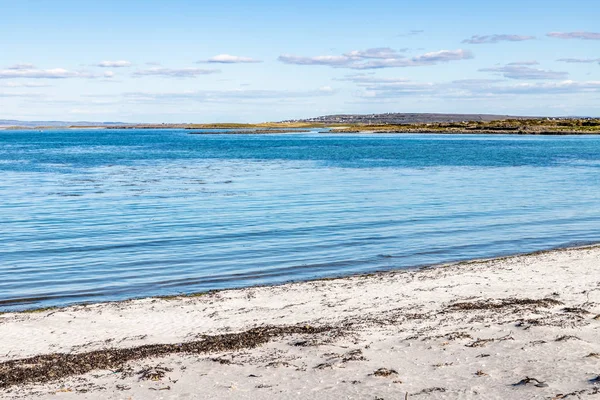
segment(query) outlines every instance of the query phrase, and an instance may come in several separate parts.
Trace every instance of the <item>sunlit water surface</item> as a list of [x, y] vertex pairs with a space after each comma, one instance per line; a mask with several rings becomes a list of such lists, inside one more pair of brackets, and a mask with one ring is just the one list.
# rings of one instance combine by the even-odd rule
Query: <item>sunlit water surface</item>
[[340, 135], [315, 132], [271, 135], [192, 135], [183, 130], [58, 130], [54, 131], [0, 131], [0, 310], [8, 310], [193, 292], [392, 269], [524, 252], [600, 241], [600, 136], [414, 135]]

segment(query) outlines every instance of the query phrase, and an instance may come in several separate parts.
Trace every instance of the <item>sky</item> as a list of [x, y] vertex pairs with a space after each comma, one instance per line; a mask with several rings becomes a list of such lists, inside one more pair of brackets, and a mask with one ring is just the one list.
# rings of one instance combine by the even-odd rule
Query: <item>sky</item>
[[422, 0], [418, 1], [262, 0], [101, 0], [0, 0], [0, 119], [86, 121], [159, 122], [253, 122], [285, 120], [344, 113], [420, 112], [505, 114], [539, 116], [600, 116], [600, 3], [596, 0], [496, 0], [482, 1]]

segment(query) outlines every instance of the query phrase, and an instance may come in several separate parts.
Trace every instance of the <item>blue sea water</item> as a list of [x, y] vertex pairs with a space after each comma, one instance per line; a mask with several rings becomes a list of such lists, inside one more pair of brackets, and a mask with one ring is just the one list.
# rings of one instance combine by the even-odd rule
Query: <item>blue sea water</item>
[[269, 135], [192, 135], [186, 130], [57, 130], [49, 131], [0, 131], [0, 310], [8, 310], [174, 294], [402, 268], [483, 257], [490, 257], [600, 241], [600, 136], [419, 135], [345, 135], [313, 132]]

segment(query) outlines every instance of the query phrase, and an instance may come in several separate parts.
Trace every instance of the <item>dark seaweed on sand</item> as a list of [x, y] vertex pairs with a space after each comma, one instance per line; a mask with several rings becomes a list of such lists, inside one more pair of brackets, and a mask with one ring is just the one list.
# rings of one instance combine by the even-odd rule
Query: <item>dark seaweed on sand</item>
[[484, 300], [472, 302], [460, 302], [454, 303], [448, 306], [448, 309], [453, 310], [467, 311], [474, 310], [495, 310], [507, 308], [522, 307], [542, 307], [546, 308], [563, 304], [557, 300], [548, 298], [540, 299], [527, 299], [507, 298], [509, 299], [493, 300]]
[[255, 328], [239, 333], [232, 333], [209, 336], [203, 336], [201, 340], [175, 344], [153, 344], [124, 349], [114, 348], [74, 354], [58, 353], [42, 355], [24, 359], [12, 360], [0, 363], [0, 388], [6, 388], [15, 385], [27, 383], [42, 383], [87, 373], [93, 370], [116, 370], [124, 366], [127, 362], [154, 357], [163, 357], [171, 354], [184, 353], [197, 354], [230, 351], [257, 347], [281, 336], [296, 334], [316, 334], [330, 332], [335, 328], [327, 326], [317, 327], [297, 325], [291, 326], [270, 326]]

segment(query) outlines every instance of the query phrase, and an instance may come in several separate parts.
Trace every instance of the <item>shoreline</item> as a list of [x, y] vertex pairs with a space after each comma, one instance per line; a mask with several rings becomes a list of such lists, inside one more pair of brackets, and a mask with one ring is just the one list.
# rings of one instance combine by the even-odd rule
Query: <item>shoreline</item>
[[181, 293], [169, 295], [157, 295], [133, 297], [120, 300], [110, 300], [106, 301], [73, 303], [61, 306], [44, 306], [12, 311], [4, 311], [0, 310], [0, 317], [4, 314], [25, 314], [60, 310], [72, 307], [108, 305], [112, 304], [125, 303], [133, 301], [154, 299], [167, 300], [201, 297], [206, 295], [247, 289], [258, 289], [275, 287], [285, 285], [337, 280], [342, 279], [371, 277], [376, 275], [403, 272], [417, 271], [459, 265], [465, 265], [505, 260], [517, 257], [541, 255], [547, 253], [574, 250], [591, 249], [596, 248], [600, 249], [600, 242], [593, 242], [580, 245], [568, 246], [561, 246], [528, 252], [471, 259], [458, 260], [435, 264], [431, 264], [413, 265], [398, 269], [385, 269], [349, 274], [339, 274], [328, 277], [324, 277], [305, 280], [289, 280], [278, 283], [249, 285], [249, 286], [214, 289], [199, 292]]
[[600, 245], [596, 244], [402, 270], [241, 289], [227, 289], [196, 296], [152, 298], [74, 306], [30, 313], [5, 313], [0, 318], [0, 398], [97, 398], [366, 398], [469, 398], [561, 398], [600, 394], [600, 285], [597, 272], [600, 267]]
[[[515, 130], [511, 129], [505, 130], [456, 130], [452, 129], [444, 130], [422, 129], [411, 129], [375, 130], [350, 128], [326, 127], [277, 129], [265, 128], [243, 128], [249, 131], [239, 130], [235, 128], [205, 128], [183, 127], [153, 127], [145, 126], [143, 127], [42, 127], [37, 128], [21, 127], [0, 127], [0, 131], [19, 132], [21, 131], [26, 132], [37, 131], [41, 132], [61, 130], [75, 131], [79, 130], [86, 131], [119, 130], [150, 130], [154, 131], [167, 130], [180, 130], [191, 131], [187, 134], [202, 135], [241, 135], [307, 133], [313, 132], [308, 129], [329, 129], [329, 131], [320, 131], [315, 133], [323, 134], [324, 133], [341, 135], [364, 134], [375, 135], [385, 134], [410, 135], [498, 135], [525, 136], [589, 136], [600, 135], [600, 130], [592, 131], [564, 130], [545, 130], [541, 131]], [[224, 131], [226, 129], [230, 131]]]
[[401, 134], [446, 135], [500, 135], [523, 136], [587, 136], [600, 135], [600, 131], [596, 132], [574, 131], [525, 131], [503, 130], [488, 131], [482, 130], [442, 130], [438, 131], [428, 130], [392, 130], [388, 131], [384, 130], [345, 130], [339, 131], [335, 130], [331, 130], [331, 133], [342, 134], [371, 134], [375, 135], [380, 134]]
[[1, 131], [29, 131], [76, 130], [92, 131], [96, 130], [187, 130], [191, 134], [233, 134], [237, 135], [250, 134], [302, 133], [320, 129], [319, 133], [354, 134], [408, 134], [505, 135], [559, 136], [564, 135], [600, 135], [600, 119], [590, 120], [575, 119], [560, 121], [541, 119], [523, 120], [468, 121], [445, 123], [363, 124], [298, 122], [294, 123], [274, 122], [254, 124], [232, 123], [210, 124], [139, 124], [95, 126], [76, 125], [54, 126], [0, 126]]

